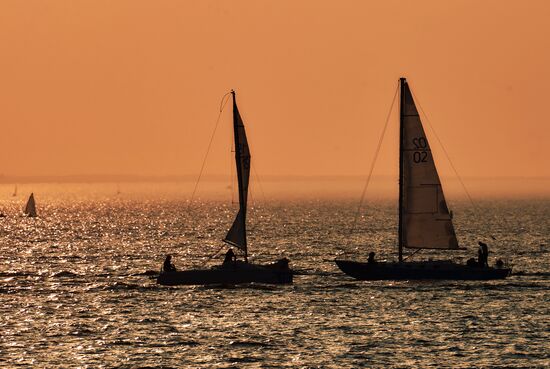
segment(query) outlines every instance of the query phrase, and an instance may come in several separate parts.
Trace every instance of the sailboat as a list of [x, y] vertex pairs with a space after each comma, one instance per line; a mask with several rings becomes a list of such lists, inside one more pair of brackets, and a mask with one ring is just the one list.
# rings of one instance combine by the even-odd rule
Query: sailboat
[[34, 195], [32, 192], [23, 210], [24, 215], [28, 217], [37, 217], [36, 205], [35, 202]]
[[417, 249], [436, 249], [450, 252], [460, 249], [452, 221], [452, 214], [448, 209], [443, 190], [427, 138], [408, 84], [405, 78], [400, 78], [400, 133], [399, 156], [399, 209], [398, 232], [398, 262], [377, 262], [373, 259], [368, 262], [362, 262], [347, 260], [334, 260], [339, 268], [348, 275], [360, 280], [407, 280], [430, 279], [461, 280], [484, 280], [506, 278], [512, 270], [502, 266], [493, 268], [471, 260], [467, 265], [459, 264], [448, 260], [422, 261], [407, 261], [403, 259], [403, 248]]
[[14, 191], [12, 195], [12, 197], [16, 197], [17, 195], [17, 185], [15, 185]]
[[248, 262], [248, 251], [246, 225], [248, 190], [251, 162], [251, 157], [246, 135], [245, 128], [236, 103], [235, 93], [232, 89], [234, 141], [239, 195], [239, 210], [232, 225], [223, 241], [228, 244], [242, 251], [244, 256], [244, 261], [234, 260], [209, 269], [198, 269], [178, 271], [162, 271], [157, 280], [158, 284], [169, 285], [192, 285], [215, 284], [236, 284], [247, 283], [288, 284], [293, 282], [293, 274], [288, 265], [288, 259], [284, 258], [270, 264], [259, 265]]

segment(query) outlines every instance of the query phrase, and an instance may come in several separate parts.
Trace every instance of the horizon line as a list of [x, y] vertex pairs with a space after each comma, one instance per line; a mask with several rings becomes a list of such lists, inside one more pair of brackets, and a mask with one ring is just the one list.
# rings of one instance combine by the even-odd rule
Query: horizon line
[[[10, 175], [0, 174], [0, 184], [37, 183], [104, 183], [117, 182], [124, 183], [153, 182], [192, 181], [197, 180], [198, 174], [145, 175], [135, 174], [81, 174], [59, 175]], [[292, 174], [286, 175], [274, 174], [261, 175], [261, 180], [355, 180], [366, 180], [367, 175], [349, 174], [332, 175], [324, 174], [300, 175]], [[550, 176], [528, 176], [524, 175], [516, 176], [463, 176], [462, 179], [479, 180], [550, 180]], [[202, 176], [202, 180], [217, 182], [227, 180], [229, 174], [210, 174]], [[374, 175], [373, 178], [384, 179], [396, 179], [398, 176], [388, 175]], [[455, 176], [441, 176], [445, 179], [459, 179]]]

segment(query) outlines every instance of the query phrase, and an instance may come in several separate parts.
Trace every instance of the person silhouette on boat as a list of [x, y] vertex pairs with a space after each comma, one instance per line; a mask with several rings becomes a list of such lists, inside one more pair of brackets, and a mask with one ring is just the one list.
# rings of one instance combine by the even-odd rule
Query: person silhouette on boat
[[233, 251], [231, 247], [226, 253], [225, 256], [223, 263], [223, 264], [227, 264], [232, 262], [236, 262], [236, 256]]
[[166, 272], [172, 272], [176, 271], [176, 267], [174, 265], [171, 261], [172, 256], [171, 255], [167, 255], [163, 264], [163, 271]]
[[372, 264], [376, 263], [375, 258], [375, 252], [373, 252], [371, 251], [368, 256], [368, 261], [367, 259], [368, 264]]
[[488, 247], [486, 243], [479, 241], [478, 244], [479, 244], [478, 255], [478, 262], [479, 266], [484, 267], [488, 267]]

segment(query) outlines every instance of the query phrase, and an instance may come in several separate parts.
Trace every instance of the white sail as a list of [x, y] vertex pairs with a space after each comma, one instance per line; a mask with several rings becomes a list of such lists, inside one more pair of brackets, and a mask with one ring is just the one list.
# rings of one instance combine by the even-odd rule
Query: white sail
[[458, 243], [449, 211], [445, 199], [430, 147], [411, 93], [407, 82], [403, 80], [402, 113], [402, 141], [401, 145], [402, 155], [402, 175], [401, 182], [403, 195], [401, 200], [402, 232], [402, 246], [410, 248], [458, 249]]
[[237, 106], [234, 92], [232, 92], [233, 98], [233, 115], [234, 125], [235, 155], [238, 181], [239, 195], [239, 202], [240, 208], [232, 226], [226, 236], [224, 241], [239, 248], [245, 252], [245, 257], [247, 252], [246, 231], [246, 222], [247, 200], [251, 161], [251, 157], [245, 131], [244, 125]]
[[37, 215], [36, 206], [35, 202], [34, 195], [32, 192], [28, 200], [24, 209], [24, 214], [28, 216], [29, 217], [36, 217]]

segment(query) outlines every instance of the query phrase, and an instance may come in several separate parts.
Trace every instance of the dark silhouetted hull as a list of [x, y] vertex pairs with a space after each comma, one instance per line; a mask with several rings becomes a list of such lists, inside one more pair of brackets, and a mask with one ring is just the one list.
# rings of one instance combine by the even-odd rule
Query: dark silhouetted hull
[[342, 260], [336, 260], [335, 262], [342, 271], [348, 275], [359, 280], [481, 280], [504, 279], [510, 274], [511, 269], [507, 268], [497, 268], [461, 265], [447, 261], [404, 262], [400, 263], [393, 263], [379, 262], [370, 264], [368, 263]]
[[157, 279], [158, 283], [164, 285], [197, 285], [220, 284], [237, 284], [252, 283], [275, 284], [291, 284], [293, 281], [293, 274], [291, 270], [278, 268], [277, 264], [263, 265], [259, 265], [237, 262], [210, 269], [178, 271], [174, 272], [162, 272]]

